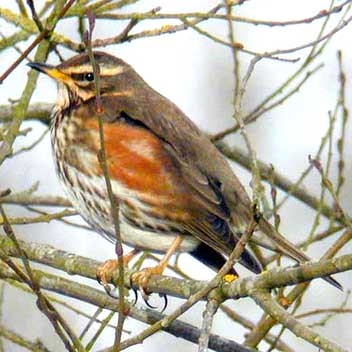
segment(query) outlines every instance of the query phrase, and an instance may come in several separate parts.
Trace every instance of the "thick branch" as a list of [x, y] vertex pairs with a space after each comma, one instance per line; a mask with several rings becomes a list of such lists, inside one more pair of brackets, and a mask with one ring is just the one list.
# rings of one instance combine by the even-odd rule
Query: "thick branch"
[[[44, 103], [35, 103], [29, 105], [24, 119], [33, 119], [38, 120], [46, 124], [49, 124], [50, 120], [51, 111], [53, 106], [52, 104]], [[0, 122], [8, 122], [13, 120], [13, 112], [14, 106], [9, 104], [0, 105]]]
[[[259, 275], [240, 278], [230, 283], [224, 283], [220, 285], [219, 290], [224, 297], [238, 299], [236, 298], [250, 296], [253, 290], [268, 289], [292, 285], [314, 279], [323, 276], [327, 276], [352, 269], [352, 254], [340, 256], [336, 258], [320, 262], [312, 262], [293, 267], [282, 267], [269, 270]], [[101, 263], [91, 259], [60, 250], [48, 245], [44, 245], [19, 241], [20, 245], [27, 255], [29, 260], [44, 264], [65, 271], [70, 274], [74, 274], [93, 279], [96, 279], [96, 271]], [[156, 292], [178, 297], [183, 298], [187, 298], [205, 288], [209, 282], [193, 280], [186, 280], [165, 276], [158, 276], [156, 275], [151, 277], [148, 283], [148, 289], [152, 292]], [[5, 254], [12, 256], [18, 256], [16, 249], [10, 240], [4, 236], [0, 236], [0, 246]], [[130, 288], [130, 276], [132, 272], [126, 269], [125, 278], [125, 286]], [[115, 278], [119, 277], [117, 272]]]
[[[36, 281], [40, 284], [41, 288], [71, 297], [114, 312], [118, 312], [118, 301], [106, 294], [106, 291], [101, 291], [86, 285], [37, 270], [32, 270]], [[162, 327], [162, 330], [171, 334], [177, 337], [181, 337], [193, 343], [197, 343], [201, 332], [193, 326], [187, 323], [179, 321], [175, 321]], [[255, 352], [257, 350], [242, 346], [233, 341], [211, 333], [209, 340], [209, 347], [215, 351], [230, 352]], [[145, 309], [141, 310], [131, 304], [129, 312], [129, 317], [148, 324], [153, 324], [165, 317], [164, 315], [154, 310]], [[0, 277], [4, 279], [10, 279], [20, 281], [18, 276], [5, 265], [0, 263]]]

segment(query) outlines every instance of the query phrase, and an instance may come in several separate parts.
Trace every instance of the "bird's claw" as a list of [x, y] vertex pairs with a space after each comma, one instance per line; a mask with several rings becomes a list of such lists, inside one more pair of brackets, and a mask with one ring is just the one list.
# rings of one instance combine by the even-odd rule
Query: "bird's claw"
[[[163, 267], [158, 265], [154, 267], [145, 268], [132, 274], [130, 277], [130, 286], [133, 290], [135, 295], [134, 304], [138, 303], [137, 302], [137, 290], [133, 288], [133, 284], [137, 284], [142, 297], [145, 303], [148, 307], [152, 309], [156, 309], [157, 307], [150, 304], [148, 300], [149, 300], [150, 292], [148, 292], [147, 287], [151, 276], [156, 275], [161, 275], [163, 271]], [[96, 275], [98, 281], [104, 288], [107, 293], [110, 297], [117, 298], [114, 288], [111, 284], [113, 280], [115, 272], [119, 267], [118, 260], [114, 259], [105, 261], [97, 270]], [[167, 296], [163, 295], [165, 303], [163, 307], [162, 312], [166, 309], [167, 305]]]
[[115, 271], [118, 269], [119, 265], [117, 260], [115, 259], [106, 260], [103, 264], [98, 267], [96, 274], [97, 279], [100, 284], [104, 286], [108, 284], [112, 281]]
[[161, 309], [161, 313], [163, 313], [167, 307], [168, 303], [168, 299], [166, 294], [160, 294], [160, 297], [161, 295], [164, 299], [164, 305], [162, 311]]
[[101, 264], [98, 268], [96, 274], [97, 281], [104, 287], [104, 289], [109, 296], [113, 298], [117, 298], [117, 296], [113, 293], [114, 291], [114, 287], [110, 284], [113, 280], [114, 274], [118, 268], [119, 267], [118, 262], [116, 259], [106, 260], [102, 265]]
[[147, 291], [148, 282], [149, 282], [151, 276], [154, 275], [159, 274], [160, 272], [157, 267], [154, 267], [150, 268], [145, 268], [132, 274], [131, 277], [131, 283], [137, 283], [143, 299], [146, 303], [147, 302], [149, 294]]
[[[145, 268], [139, 271], [132, 274], [130, 279], [131, 283], [131, 288], [133, 283], [137, 284], [141, 293], [141, 295], [145, 303], [148, 307], [152, 309], [156, 309], [157, 307], [151, 305], [148, 301], [150, 293], [150, 292], [147, 291], [148, 282], [149, 282], [151, 276], [156, 275], [161, 275], [163, 270], [163, 268], [159, 266], [155, 266], [157, 267], [153, 267]], [[167, 303], [164, 306], [163, 311], [166, 307]], [[167, 298], [166, 301], [167, 302]]]

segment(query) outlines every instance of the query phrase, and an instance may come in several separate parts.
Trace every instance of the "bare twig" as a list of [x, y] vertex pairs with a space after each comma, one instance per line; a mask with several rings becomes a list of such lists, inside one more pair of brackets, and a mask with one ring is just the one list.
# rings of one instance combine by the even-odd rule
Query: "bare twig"
[[[0, 80], [0, 84], [4, 83], [3, 82], [13, 71], [29, 54], [43, 39], [50, 35], [59, 19], [61, 19], [65, 14], [71, 6], [75, 0], [69, 0], [62, 8], [58, 14], [54, 11], [47, 21], [50, 25], [42, 29], [39, 34], [36, 38], [27, 48], [13, 64], [1, 75]], [[39, 21], [37, 24], [38, 25]]]
[[49, 222], [53, 220], [60, 219], [64, 217], [69, 216], [77, 215], [77, 212], [72, 210], [64, 210], [57, 213], [51, 214], [46, 214], [35, 217], [20, 217], [16, 218], [0, 219], [0, 225], [4, 225], [6, 221], [7, 223], [13, 225], [21, 225], [37, 223], [42, 223]]
[[[303, 24], [309, 24], [328, 17], [333, 14], [339, 13], [345, 7], [351, 3], [351, 0], [346, 0], [346, 1], [329, 9], [323, 9], [315, 15], [296, 20], [280, 21], [272, 20], [268, 21], [226, 14], [212, 13], [196, 12], [174, 13], [160, 13], [156, 12], [136, 13], [97, 13], [96, 16], [99, 19], [112, 19], [121, 20], [140, 19], [138, 20], [147, 19], [177, 19], [181, 18], [194, 19], [213, 19], [226, 21], [230, 20], [234, 22], [273, 27], [280, 27]], [[75, 14], [75, 11], [70, 11], [70, 14]], [[223, 7], [229, 7], [225, 4], [222, 4]]]
[[267, 313], [274, 317], [297, 336], [300, 337], [324, 351], [333, 352], [347, 352], [347, 350], [330, 341], [321, 335], [302, 324], [285, 310], [283, 307], [278, 304], [276, 300], [273, 299], [269, 292], [261, 290], [259, 290], [252, 293], [252, 297], [254, 298], [258, 305], [262, 307]]
[[20, 277], [22, 281], [26, 283], [37, 296], [37, 305], [40, 311], [44, 313], [52, 325], [66, 347], [70, 351], [74, 351], [75, 348], [79, 352], [83, 352], [83, 347], [78, 338], [58, 312], [41, 290], [40, 285], [34, 276], [26, 253], [21, 247], [9, 222], [2, 206], [0, 204], [0, 210], [4, 223], [3, 227], [5, 232], [13, 243], [18, 256], [21, 258], [25, 269], [24, 273], [7, 255], [2, 252], [1, 255], [1, 259]]
[[104, 122], [102, 116], [104, 109], [100, 94], [100, 69], [98, 64], [95, 60], [92, 48], [92, 35], [95, 23], [95, 18], [93, 12], [88, 12], [89, 28], [87, 35], [86, 45], [91, 64], [93, 68], [96, 96], [95, 95], [97, 118], [98, 116], [100, 143], [100, 149], [98, 153], [98, 157], [104, 176], [108, 196], [110, 203], [110, 211], [114, 225], [116, 241], [115, 247], [119, 266], [119, 274], [117, 283], [119, 295], [119, 310], [117, 326], [115, 333], [115, 339], [113, 349], [114, 352], [120, 351], [120, 346], [123, 328], [124, 323], [128, 309], [127, 303], [124, 298], [124, 289], [123, 285], [124, 279], [124, 272], [123, 251], [119, 223], [119, 206], [113, 193], [109, 172], [105, 147], [104, 128]]
[[50, 352], [50, 351], [42, 342], [37, 340], [33, 342], [11, 330], [6, 327], [5, 325], [1, 324], [0, 327], [0, 336], [10, 341], [15, 344], [24, 348], [27, 350], [35, 352]]
[[201, 332], [199, 339], [198, 347], [198, 351], [201, 352], [207, 352], [208, 350], [209, 339], [214, 316], [219, 306], [219, 302], [218, 301], [213, 299], [209, 299], [206, 304], [206, 308], [203, 314], [203, 318]]

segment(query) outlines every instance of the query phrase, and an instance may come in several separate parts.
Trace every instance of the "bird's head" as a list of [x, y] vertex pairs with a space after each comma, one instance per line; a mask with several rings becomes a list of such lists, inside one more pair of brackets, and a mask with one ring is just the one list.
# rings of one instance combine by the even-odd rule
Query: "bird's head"
[[[92, 64], [87, 52], [73, 57], [56, 66], [52, 66], [47, 64], [34, 62], [27, 64], [32, 68], [38, 71], [46, 74], [58, 82], [59, 86], [58, 105], [64, 107], [74, 100], [86, 101], [96, 95], [96, 88]], [[117, 94], [127, 89], [129, 72], [133, 72], [132, 68], [122, 60], [111, 55], [101, 52], [94, 52], [94, 61], [99, 65], [100, 91], [101, 95], [110, 94]]]

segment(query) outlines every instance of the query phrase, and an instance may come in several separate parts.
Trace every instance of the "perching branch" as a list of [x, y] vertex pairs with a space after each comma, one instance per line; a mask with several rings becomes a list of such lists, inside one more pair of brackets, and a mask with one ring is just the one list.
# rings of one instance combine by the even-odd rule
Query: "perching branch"
[[[218, 288], [225, 299], [236, 299], [250, 295], [253, 290], [270, 289], [298, 284], [309, 280], [342, 272], [347, 271], [352, 269], [352, 255], [350, 254], [319, 262], [311, 262], [295, 266], [270, 269], [259, 275], [242, 277], [230, 283], [226, 282], [221, 283]], [[66, 272], [72, 275], [78, 275], [95, 280], [95, 274], [97, 269], [101, 263], [94, 260], [61, 250], [48, 245], [38, 244], [30, 242], [19, 241], [21, 247], [26, 253], [29, 260], [49, 266]], [[155, 276], [151, 277], [147, 288], [154, 292], [170, 295], [181, 298], [188, 298], [205, 287], [207, 283], [203, 281], [191, 280], [185, 280], [167, 276]], [[0, 236], [0, 246], [7, 255], [17, 257], [18, 253], [10, 240], [3, 236]], [[133, 271], [126, 270], [124, 282], [126, 287], [131, 287], [129, 278]], [[118, 271], [114, 277], [118, 278]], [[137, 285], [132, 287], [138, 289]]]

